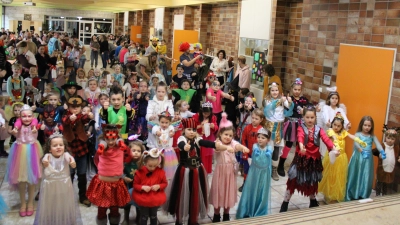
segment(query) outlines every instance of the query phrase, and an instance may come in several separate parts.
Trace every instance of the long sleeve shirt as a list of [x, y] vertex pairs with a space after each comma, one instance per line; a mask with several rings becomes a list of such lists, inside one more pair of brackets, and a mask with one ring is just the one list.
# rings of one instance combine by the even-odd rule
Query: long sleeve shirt
[[[210, 69], [213, 71], [216, 76], [216, 77], [220, 77], [225, 76], [226, 72], [230, 71], [229, 70], [229, 68], [228, 61], [225, 59], [220, 60], [218, 57], [215, 57], [213, 60], [211, 66], [210, 64]], [[220, 71], [217, 70], [221, 69], [220, 70]]]

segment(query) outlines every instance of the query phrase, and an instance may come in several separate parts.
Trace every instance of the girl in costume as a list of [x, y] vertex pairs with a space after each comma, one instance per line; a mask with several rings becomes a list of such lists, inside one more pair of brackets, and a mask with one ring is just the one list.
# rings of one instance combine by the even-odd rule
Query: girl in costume
[[302, 95], [302, 82], [299, 77], [294, 82], [291, 86], [292, 90], [292, 94], [291, 98], [294, 104], [292, 116], [288, 117], [286, 122], [284, 124], [284, 129], [283, 133], [285, 142], [285, 145], [282, 151], [282, 154], [279, 160], [277, 171], [278, 175], [285, 177], [284, 164], [289, 153], [293, 145], [293, 143], [297, 143], [297, 129], [301, 121], [302, 117], [303, 107], [309, 104], [308, 99]]
[[271, 179], [272, 165], [271, 157], [273, 150], [273, 143], [270, 143], [271, 131], [262, 128], [257, 131], [257, 143], [254, 142], [252, 154], [252, 163], [247, 177], [248, 182], [244, 184], [244, 189], [240, 199], [236, 215], [236, 219], [240, 219], [244, 218], [262, 216], [270, 214], [271, 206]]
[[138, 90], [139, 86], [137, 82], [137, 75], [135, 74], [131, 74], [128, 79], [128, 82], [125, 83], [123, 87], [123, 89], [125, 93], [126, 98], [132, 98], [134, 93], [136, 93]]
[[135, 111], [135, 115], [129, 126], [129, 128], [133, 134], [140, 134], [139, 139], [142, 141], [146, 141], [148, 136], [147, 122], [146, 117], [147, 109], [149, 100], [148, 85], [146, 81], [141, 81], [139, 84], [139, 91], [133, 93], [132, 97], [131, 106]]
[[107, 79], [103, 77], [104, 78], [100, 78], [99, 85], [100, 91], [101, 93], [109, 95], [109, 92], [110, 90], [107, 85]]
[[103, 225], [107, 225], [107, 209], [111, 209], [108, 218], [111, 225], [118, 225], [120, 220], [120, 214], [118, 210], [119, 207], [124, 207], [131, 200], [126, 186], [122, 178], [123, 172], [123, 162], [130, 162], [132, 158], [132, 154], [129, 148], [120, 137], [119, 130], [122, 126], [118, 125], [114, 125], [108, 124], [103, 126], [103, 135], [99, 137], [100, 141], [95, 157], [95, 163], [98, 169], [98, 173], [91, 181], [87, 191], [87, 197], [92, 203], [98, 206], [98, 211], [96, 219], [97, 224]]
[[[251, 124], [247, 125], [244, 129], [242, 133], [241, 143], [245, 146], [250, 149], [252, 149], [254, 144], [256, 144], [258, 139], [258, 133], [257, 133], [261, 128], [265, 127], [266, 119], [261, 109], [256, 109], [252, 112], [251, 119]], [[242, 192], [247, 176], [252, 158], [252, 150], [247, 154], [243, 154], [242, 158], [243, 166], [243, 182], [242, 186], [238, 189], [240, 193], [241, 192]]]
[[144, 151], [142, 158], [141, 168], [135, 173], [134, 181], [133, 185], [134, 189], [132, 196], [135, 203], [139, 206], [141, 215], [140, 222], [141, 225], [147, 225], [148, 218], [150, 217], [150, 225], [158, 225], [157, 211], [160, 206], [166, 202], [166, 197], [165, 190], [168, 184], [165, 173], [163, 170], [164, 159], [162, 154], [163, 150], [154, 148], [148, 151]]
[[24, 81], [21, 75], [22, 68], [20, 64], [13, 63], [15, 64], [12, 65], [13, 75], [8, 78], [7, 81], [7, 93], [10, 97], [12, 102], [22, 102], [25, 96], [25, 86]]
[[372, 153], [372, 148], [374, 143], [380, 153], [384, 156], [384, 151], [376, 136], [374, 134], [374, 123], [372, 117], [368, 116], [364, 116], [361, 120], [358, 127], [357, 132], [355, 136], [359, 138], [368, 145], [365, 147], [363, 147], [359, 144], [355, 142], [353, 149], [353, 153], [348, 166], [348, 172], [346, 190], [346, 201], [369, 198], [371, 194], [374, 176], [374, 163]]
[[232, 100], [230, 101], [234, 101], [234, 97], [228, 94], [223, 92], [220, 88], [220, 84], [218, 80], [216, 80], [212, 82], [211, 88], [207, 89], [206, 94], [206, 101], [211, 102], [213, 106], [213, 113], [216, 117], [217, 119], [217, 123], [219, 124], [221, 120], [222, 110], [222, 98], [226, 98]]
[[[165, 160], [164, 170], [168, 180], [172, 179], [177, 167], [178, 163], [177, 157], [175, 152], [172, 147], [172, 143], [174, 134], [174, 126], [171, 125], [172, 116], [168, 113], [168, 107], [167, 110], [159, 115], [159, 125], [154, 125], [152, 129], [152, 136], [148, 140], [147, 147], [152, 149], [153, 148], [160, 149], [158, 150], [164, 149], [164, 152], [163, 152]], [[156, 139], [152, 139], [153, 136]]]
[[5, 119], [6, 117], [5, 113], [2, 108], [4, 107], [5, 103], [8, 98], [7, 96], [1, 96], [0, 99], [0, 140], [0, 158], [6, 158], [10, 155], [5, 151], [5, 140], [10, 136], [8, 133], [6, 121]]
[[82, 86], [78, 85], [75, 81], [68, 81], [67, 83], [60, 87], [64, 90], [64, 96], [61, 97], [61, 105], [63, 105], [67, 103], [69, 98], [78, 96], [78, 95], [77, 91], [82, 89]]
[[344, 201], [346, 188], [347, 176], [348, 159], [345, 150], [345, 138], [348, 137], [352, 139], [359, 144], [364, 147], [367, 145], [357, 137], [353, 135], [348, 133], [344, 128], [344, 119], [339, 112], [334, 118], [331, 124], [331, 128], [327, 132], [327, 134], [332, 140], [336, 150], [340, 152], [340, 155], [338, 156], [333, 164], [330, 161], [330, 156], [326, 152], [323, 162], [323, 167], [324, 169], [322, 179], [319, 185], [319, 192], [323, 193], [325, 198], [326, 202], [336, 201], [340, 202]]
[[120, 65], [116, 65], [114, 68], [114, 73], [110, 75], [115, 78], [113, 79], [118, 82], [121, 86], [121, 88], [124, 84], [125, 75], [121, 73], [121, 67]]
[[89, 78], [87, 86], [89, 86], [85, 88], [85, 98], [90, 105], [93, 106], [93, 111], [98, 105], [98, 97], [100, 94], [100, 88], [98, 87], [98, 83], [96, 78], [94, 77], [90, 77], [92, 78]]
[[[7, 170], [5, 176], [5, 180], [8, 181], [9, 185], [16, 189], [19, 189], [21, 203], [21, 207], [19, 213], [21, 217], [29, 216], [33, 215], [33, 204], [35, 188], [39, 181], [42, 175], [41, 170], [40, 159], [43, 153], [41, 146], [37, 139], [38, 132], [32, 124], [34, 117], [32, 111], [28, 105], [24, 105], [21, 109], [21, 118], [17, 119], [22, 121], [22, 126], [20, 129], [14, 128], [11, 133], [17, 137], [16, 142], [11, 147], [7, 163]], [[28, 189], [28, 202], [25, 198], [27, 187]]]
[[231, 147], [234, 151], [216, 151], [215, 156], [216, 165], [212, 180], [209, 199], [210, 203], [214, 208], [214, 215], [213, 222], [221, 222], [220, 209], [224, 208], [223, 221], [229, 221], [229, 210], [237, 203], [237, 183], [236, 179], [238, 167], [238, 164], [235, 157], [235, 152], [240, 151], [245, 154], [250, 152], [249, 149], [233, 139], [235, 130], [232, 123], [227, 120], [227, 114], [223, 112], [216, 142], [220, 143], [223, 146]]
[[[10, 107], [6, 107], [6, 115], [9, 122], [8, 125], [8, 133], [11, 135], [9, 143], [10, 147], [11, 147], [14, 142], [15, 142], [16, 138], [13, 133], [14, 125], [18, 118], [20, 118], [20, 113], [21, 109], [24, 104], [21, 102], [16, 102]], [[13, 112], [10, 112], [11, 111]]]
[[76, 73], [76, 80], [77, 84], [78, 84], [83, 88], [79, 90], [78, 89], [77, 94], [80, 96], [84, 96], [84, 91], [82, 90], [85, 90], [87, 86], [88, 81], [88, 77], [86, 75], [85, 71], [81, 68], [79, 68]]
[[182, 119], [185, 118], [193, 117], [196, 114], [190, 111], [189, 110], [189, 105], [187, 101], [183, 100], [178, 100], [180, 101], [177, 101], [175, 105], [179, 110], [180, 116]]
[[[45, 154], [42, 160], [44, 171], [44, 177], [41, 183], [41, 194], [35, 218], [34, 225], [50, 224], [59, 225], [69, 224], [74, 225], [83, 224], [80, 215], [77, 200], [74, 196], [74, 188], [71, 181], [70, 168], [76, 168], [76, 163], [74, 159], [67, 151], [67, 142], [60, 133], [57, 132], [51, 135], [47, 140], [45, 147]], [[55, 197], [56, 195], [63, 196], [63, 198]]]
[[[310, 105], [303, 108], [303, 118], [304, 122], [297, 128], [297, 136], [298, 144], [296, 148], [295, 156], [290, 166], [288, 173], [287, 189], [284, 196], [284, 200], [281, 206], [280, 212], [287, 212], [289, 202], [292, 195], [296, 189], [304, 196], [309, 196], [310, 200], [309, 208], [319, 206], [319, 205], [316, 199], [316, 195], [318, 191], [318, 184], [322, 178], [322, 172], [323, 170], [319, 148], [320, 138], [327, 146], [329, 151], [335, 148], [332, 142], [326, 134], [324, 130], [317, 125], [315, 125], [316, 119], [316, 110], [314, 106]], [[339, 152], [334, 152], [337, 157]]]
[[210, 87], [211, 89], [212, 83], [216, 80], [216, 76], [213, 71], [209, 71], [206, 78], [205, 77], [206, 81], [205, 84], [205, 88], [207, 91]]
[[175, 115], [173, 119], [173, 123], [175, 123], [179, 122], [180, 124], [175, 129], [175, 133], [173, 139], [173, 144], [172, 146], [177, 156], [177, 157], [179, 161], [180, 151], [178, 147], [178, 143], [177, 141], [180, 136], [182, 136], [183, 129], [183, 125], [180, 123], [181, 119], [180, 115], [179, 108], [175, 105], [174, 111]]
[[170, 193], [167, 195], [169, 199], [165, 205], [167, 212], [176, 217], [176, 224], [182, 224], [188, 217], [188, 225], [193, 225], [198, 224], [198, 215], [203, 218], [207, 215], [208, 199], [208, 187], [207, 174], [201, 162], [201, 151], [200, 147], [217, 148], [218, 151], [228, 150], [233, 153], [232, 147], [228, 146], [223, 146], [219, 143], [203, 140], [196, 133], [197, 124], [193, 118], [189, 118], [187, 119], [182, 119], [183, 131], [183, 136], [180, 136], [178, 140], [178, 146], [180, 150], [179, 164], [173, 180]]
[[383, 130], [385, 138], [383, 144], [384, 154], [377, 149], [376, 148], [372, 150], [374, 156], [378, 156], [378, 165], [376, 173], [377, 177], [375, 189], [376, 191], [376, 196], [383, 196], [387, 194], [387, 187], [393, 183], [395, 175], [394, 169], [396, 165], [396, 161], [400, 163], [400, 159], [399, 154], [400, 153], [398, 140], [399, 132], [400, 128], [388, 128], [385, 124]]
[[[237, 123], [238, 127], [236, 132], [238, 133], [236, 134], [241, 134], [246, 126], [247, 126], [252, 123], [252, 121], [251, 116], [253, 111], [256, 107], [255, 106], [255, 99], [252, 93], [251, 93], [244, 98], [244, 104], [239, 103], [238, 107], [237, 105], [238, 111], [237, 116], [238, 114]], [[242, 138], [242, 135], [239, 135], [239, 140], [243, 139]], [[249, 147], [252, 148], [252, 147], [253, 146]]]
[[277, 171], [278, 164], [279, 160], [279, 156], [281, 149], [284, 145], [283, 134], [283, 124], [286, 117], [290, 117], [292, 114], [294, 106], [291, 97], [280, 96], [279, 89], [279, 84], [275, 83], [271, 83], [269, 89], [269, 94], [263, 102], [264, 110], [264, 115], [266, 116], [267, 124], [267, 129], [271, 131], [272, 135], [271, 138], [274, 143], [274, 151], [272, 157], [272, 169], [273, 167], [272, 175], [272, 179], [278, 182], [279, 178]]
[[[193, 117], [197, 125], [197, 133], [202, 135], [202, 139], [214, 142], [216, 138], [215, 136], [217, 129], [218, 131], [217, 118], [212, 113], [212, 105], [209, 101], [205, 103], [203, 103], [199, 113], [195, 114]], [[205, 169], [209, 175], [212, 173], [212, 160], [214, 152], [214, 149], [205, 147], [201, 147], [201, 160]]]
[[56, 115], [56, 110], [53, 105], [49, 104], [48, 104], [43, 107], [43, 120], [38, 124], [37, 129], [38, 131], [39, 129], [39, 138], [42, 145], [44, 145], [52, 134], [56, 132], [62, 133], [63, 129], [62, 124], [55, 121]]

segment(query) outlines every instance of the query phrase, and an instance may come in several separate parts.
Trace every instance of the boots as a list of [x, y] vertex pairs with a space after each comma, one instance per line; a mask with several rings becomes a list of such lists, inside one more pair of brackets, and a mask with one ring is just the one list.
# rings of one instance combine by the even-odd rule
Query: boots
[[87, 185], [87, 181], [86, 174], [81, 174], [79, 175], [78, 176], [78, 183], [79, 195], [79, 199], [80, 203], [88, 207], [92, 206], [91, 205], [91, 202], [87, 199], [86, 195]]
[[285, 164], [286, 158], [284, 158], [280, 157], [279, 163], [278, 165], [277, 172], [279, 175], [280, 176], [285, 177], [284, 162]]
[[107, 225], [107, 218], [100, 220], [96, 217], [96, 224], [99, 225]]
[[272, 168], [272, 172], [271, 176], [273, 180], [278, 181], [279, 181], [279, 177], [277, 171], [277, 167], [273, 166]]
[[287, 212], [288, 208], [288, 206], [289, 202], [286, 202], [284, 200], [281, 206], [280, 213], [283, 212]]
[[310, 203], [309, 208], [316, 207], [320, 206], [319, 205], [318, 201], [315, 199], [310, 199]]
[[119, 225], [120, 218], [120, 214], [118, 217], [110, 217], [110, 213], [108, 216], [108, 217], [110, 225]]
[[239, 187], [238, 191], [241, 192], [242, 192], [245, 182], [245, 180], [244, 180], [242, 185], [243, 186]]
[[123, 225], [129, 225], [129, 217], [131, 206], [129, 203], [124, 207], [124, 221], [120, 224]]
[[212, 222], [214, 223], [221, 222], [221, 218], [220, 214], [214, 214], [214, 216]]
[[223, 214], [223, 221], [229, 221], [230, 219], [230, 218], [229, 214]]

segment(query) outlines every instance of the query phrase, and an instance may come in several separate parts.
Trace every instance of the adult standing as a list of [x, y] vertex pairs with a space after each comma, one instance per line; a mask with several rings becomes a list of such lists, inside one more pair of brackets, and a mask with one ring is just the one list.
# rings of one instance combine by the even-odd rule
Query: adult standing
[[278, 84], [279, 93], [283, 93], [281, 80], [279, 76], [275, 75], [275, 71], [274, 67], [270, 64], [265, 64], [262, 69], [262, 73], [264, 77], [264, 85], [263, 98], [265, 98], [269, 93], [269, 88], [270, 84], [274, 83], [274, 82]]
[[192, 80], [191, 77], [191, 73], [195, 70], [194, 65], [196, 61], [202, 57], [202, 55], [197, 55], [199, 56], [194, 57], [192, 53], [190, 53], [190, 45], [188, 42], [184, 42], [179, 46], [179, 50], [184, 53], [180, 56], [180, 61], [183, 66], [184, 73], [183, 71], [183, 73], [187, 78], [190, 82]]
[[250, 88], [251, 72], [248, 65], [246, 65], [246, 58], [243, 56], [239, 56], [238, 59], [238, 63], [239, 67], [237, 68], [234, 78], [235, 79], [238, 75], [239, 79], [238, 84], [239, 88]]
[[108, 41], [106, 35], [102, 35], [100, 39], [100, 52], [102, 60], [103, 68], [104, 69], [106, 69], [108, 60], [109, 60], [109, 50]]
[[217, 54], [218, 57], [214, 57], [214, 58], [211, 65], [210, 66], [210, 70], [212, 70], [220, 83], [221, 87], [225, 84], [226, 80], [226, 71], [227, 73], [230, 69], [228, 63], [228, 62], [226, 59], [226, 54], [224, 50], [219, 50], [219, 51]]
[[49, 40], [48, 45], [48, 51], [50, 55], [56, 50], [60, 50], [61, 52], [61, 45], [58, 39], [59, 34], [56, 32], [55, 32], [53, 37]]
[[153, 52], [148, 56], [144, 56], [140, 59], [138, 64], [136, 66], [136, 71], [138, 75], [138, 76], [147, 81], [150, 81], [150, 78], [153, 73], [157, 73], [158, 74], [160, 73], [159, 68], [159, 66], [157, 60], [158, 56], [157, 52]]
[[97, 39], [97, 36], [93, 35], [90, 43], [91, 53], [91, 68], [93, 68], [93, 64], [97, 69], [98, 63], [98, 54], [99, 56], [100, 45]]
[[159, 39], [155, 37], [154, 36], [151, 40], [151, 45], [147, 48], [146, 49], [145, 56], [146, 54], [146, 56], [151, 54], [153, 52], [157, 52], [158, 54], [158, 43]]
[[45, 46], [40, 46], [38, 50], [38, 52], [35, 56], [37, 63], [38, 70], [38, 74], [40, 79], [39, 86], [39, 90], [44, 91], [44, 87], [45, 83], [50, 83], [52, 78], [51, 77], [51, 72], [50, 70], [51, 66], [55, 66], [56, 64], [57, 58], [55, 57], [51, 57], [46, 53], [45, 52]]

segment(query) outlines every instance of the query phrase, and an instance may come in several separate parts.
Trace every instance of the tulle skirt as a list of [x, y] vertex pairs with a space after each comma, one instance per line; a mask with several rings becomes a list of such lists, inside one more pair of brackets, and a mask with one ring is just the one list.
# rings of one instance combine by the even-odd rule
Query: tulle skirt
[[16, 142], [11, 146], [10, 153], [7, 163], [7, 169], [5, 179], [13, 188], [17, 188], [19, 182], [26, 182], [30, 184], [38, 184], [42, 175], [42, 170], [40, 160], [43, 155], [42, 148], [37, 140], [34, 144], [19, 144]]
[[225, 164], [217, 164], [212, 178], [212, 184], [211, 184], [209, 200], [210, 204], [217, 208], [221, 207], [226, 208], [230, 208], [234, 207], [234, 206], [237, 201], [238, 196], [237, 195], [237, 183], [235, 171], [233, 163], [227, 163]]
[[4, 200], [2, 196], [0, 194], [0, 219], [2, 219], [5, 214], [6, 216], [6, 214], [9, 209]]
[[172, 179], [176, 171], [178, 165], [178, 161], [177, 156], [175, 152], [172, 148], [167, 148], [169, 149], [165, 149], [164, 154], [165, 163], [164, 164], [164, 172], [165, 170], [167, 180], [168, 180]]
[[87, 197], [91, 202], [99, 207], [104, 207], [108, 208], [111, 206], [123, 207], [132, 200], [125, 185], [123, 179], [119, 179], [118, 181], [112, 182], [106, 182], [99, 179], [99, 175], [95, 175], [90, 184], [87, 190]]
[[285, 141], [296, 142], [297, 140], [297, 128], [300, 120], [302, 119], [293, 118], [289, 118], [289, 120], [284, 123], [284, 130], [283, 132]]
[[337, 157], [334, 164], [330, 164], [329, 153], [327, 152], [323, 160], [323, 177], [319, 185], [319, 192], [323, 193], [325, 198], [328, 202], [333, 201], [337, 201], [341, 202], [345, 200], [345, 196], [347, 177], [348, 164], [348, 160], [347, 155], [344, 150], [341, 150], [341, 154]]

